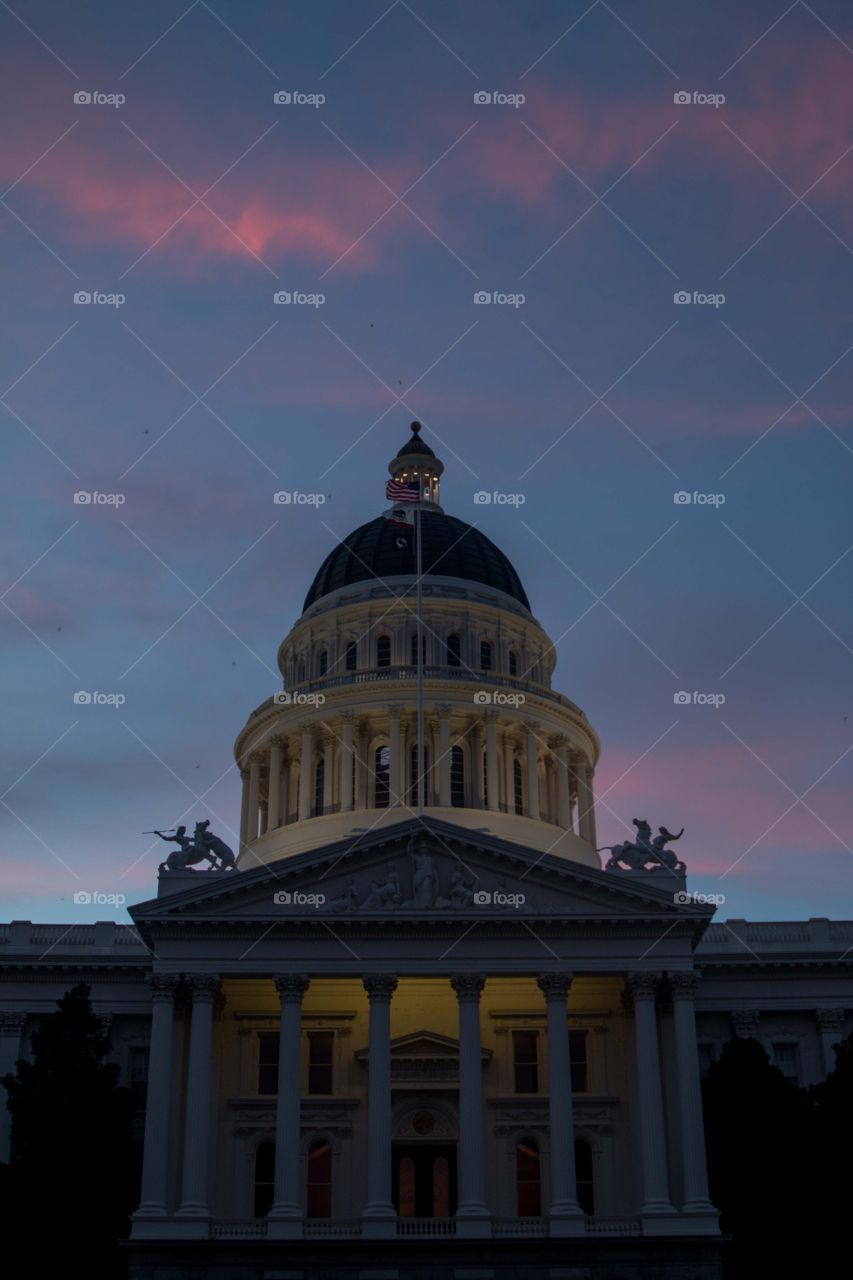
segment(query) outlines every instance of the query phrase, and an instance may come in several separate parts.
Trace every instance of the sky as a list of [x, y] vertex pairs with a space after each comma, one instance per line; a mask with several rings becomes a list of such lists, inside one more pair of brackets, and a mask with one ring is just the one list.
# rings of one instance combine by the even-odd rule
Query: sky
[[[248, 713], [281, 685], [274, 659], [322, 559], [343, 536], [383, 510], [386, 467], [416, 417], [446, 467], [441, 499], [447, 512], [476, 524], [509, 555], [558, 654], [554, 685], [584, 708], [604, 747], [596, 776], [600, 843], [625, 840], [634, 816], [680, 829], [691, 889], [723, 896], [717, 919], [850, 918], [853, 883], [853, 503], [853, 8], [843, 0], [678, 0], [256, 3], [0, 2], [4, 144], [0, 161], [2, 532], [1, 551], [0, 916], [48, 921], [128, 920], [124, 904], [154, 896], [162, 844], [142, 832], [208, 816], [227, 839], [238, 823], [240, 788], [231, 746]], [[281, 491], [312, 501], [274, 502]]]

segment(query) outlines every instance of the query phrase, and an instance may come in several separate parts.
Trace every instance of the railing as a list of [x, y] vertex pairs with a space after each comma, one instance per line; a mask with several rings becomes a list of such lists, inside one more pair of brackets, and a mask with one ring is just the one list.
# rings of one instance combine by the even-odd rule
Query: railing
[[304, 1236], [310, 1238], [339, 1239], [353, 1239], [361, 1236], [361, 1223], [355, 1220], [306, 1219], [304, 1223], [303, 1232]]
[[[585, 712], [564, 695], [541, 684], [488, 671], [473, 671], [466, 668], [430, 665], [424, 667], [424, 678], [434, 680], [444, 680], [471, 684], [487, 690], [495, 686], [527, 693], [556, 703], [570, 710], [582, 720], [586, 719]], [[291, 691], [294, 696], [318, 692], [324, 692], [350, 685], [406, 681], [414, 683], [416, 679], [416, 666], [395, 665], [387, 667], [346, 672], [340, 675], [319, 677], [301, 682]], [[273, 701], [271, 697], [252, 711], [249, 718], [253, 718], [269, 707]]]
[[456, 1235], [456, 1220], [452, 1218], [433, 1218], [399, 1217], [397, 1221], [397, 1236], [438, 1237], [450, 1237]]
[[223, 1240], [228, 1239], [263, 1238], [267, 1235], [267, 1219], [258, 1219], [256, 1220], [228, 1220], [216, 1222], [210, 1225], [210, 1238]]
[[616, 1236], [625, 1237], [638, 1236], [642, 1234], [642, 1224], [640, 1219], [632, 1218], [620, 1218], [586, 1217], [586, 1234], [594, 1236]]
[[523, 1218], [494, 1219], [492, 1223], [492, 1234], [493, 1238], [520, 1237], [543, 1237], [548, 1235], [548, 1222], [546, 1218], [521, 1217]]

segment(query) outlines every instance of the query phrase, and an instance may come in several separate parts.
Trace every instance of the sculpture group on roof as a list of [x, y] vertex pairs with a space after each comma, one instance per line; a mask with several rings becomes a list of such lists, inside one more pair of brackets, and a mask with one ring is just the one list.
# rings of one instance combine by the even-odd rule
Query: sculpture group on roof
[[680, 875], [686, 871], [686, 865], [665, 845], [681, 838], [684, 828], [677, 833], [672, 833], [664, 825], [658, 828], [659, 834], [652, 839], [649, 821], [634, 818], [632, 822], [637, 829], [637, 842], [628, 841], [612, 846], [602, 846], [597, 851], [609, 851], [611, 856], [605, 865], [605, 870], [623, 871], [628, 870], [668, 870]]

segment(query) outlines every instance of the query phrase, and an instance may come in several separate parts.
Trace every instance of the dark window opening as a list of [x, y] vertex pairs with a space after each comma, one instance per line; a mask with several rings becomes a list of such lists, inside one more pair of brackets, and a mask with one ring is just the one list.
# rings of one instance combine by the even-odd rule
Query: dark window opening
[[332, 1184], [332, 1149], [328, 1142], [321, 1141], [313, 1144], [308, 1152], [307, 1176], [306, 1214], [308, 1218], [331, 1218], [332, 1214], [331, 1202]]
[[[410, 804], [416, 804], [418, 795], [418, 780], [419, 776], [418, 763], [418, 743], [412, 743], [410, 751], [409, 794], [408, 799]], [[425, 804], [429, 802], [428, 791], [429, 767], [429, 748], [424, 745], [423, 777], [424, 775], [423, 790]]]
[[[411, 638], [411, 665], [416, 666], [418, 662], [418, 640], [416, 632]], [[426, 665], [426, 635], [421, 635], [421, 660], [423, 665]]]
[[391, 643], [390, 636], [385, 635], [378, 637], [377, 644], [377, 667], [386, 667], [390, 666], [391, 660]]
[[315, 1031], [308, 1033], [308, 1093], [312, 1095], [319, 1094], [333, 1094], [333, 1055], [334, 1033], [330, 1031]]
[[523, 1141], [516, 1146], [517, 1211], [518, 1217], [540, 1217], [542, 1212], [541, 1199], [541, 1165], [539, 1152], [535, 1143]]
[[459, 634], [453, 634], [448, 636], [446, 644], [447, 660], [448, 666], [457, 667], [461, 665], [461, 644]]
[[569, 1030], [571, 1083], [572, 1093], [584, 1093], [588, 1091], [587, 1030]]
[[254, 1208], [254, 1217], [259, 1218], [266, 1217], [272, 1207], [274, 1196], [275, 1146], [273, 1142], [263, 1142], [258, 1145], [255, 1155]]
[[357, 670], [357, 642], [351, 641], [346, 645], [345, 656], [345, 668], [348, 672]]
[[577, 1139], [574, 1144], [576, 1173], [577, 1199], [585, 1215], [591, 1216], [595, 1213], [594, 1204], [593, 1161], [590, 1144], [585, 1139]]
[[375, 779], [375, 796], [374, 807], [384, 808], [389, 806], [390, 788], [390, 749], [386, 746], [382, 746], [376, 749], [374, 761]]
[[517, 815], [523, 815], [523, 782], [521, 762], [518, 758], [515, 758], [513, 764], [514, 809]]
[[276, 1095], [278, 1090], [279, 1031], [258, 1033], [258, 1081], [257, 1092], [262, 1095]]
[[488, 671], [492, 670], [493, 662], [493, 650], [490, 642], [485, 640], [480, 642], [480, 666], [483, 671]]
[[322, 816], [324, 809], [325, 760], [321, 755], [317, 763], [315, 771], [314, 804], [314, 808], [315, 816]]
[[465, 774], [463, 749], [459, 746], [454, 746], [451, 750], [451, 805], [455, 807], [465, 807]]
[[509, 675], [513, 677], [517, 676], [518, 672], [517, 653], [513, 650], [509, 650], [508, 661]]
[[321, 650], [319, 657], [319, 674], [321, 677], [327, 675], [328, 665], [328, 654], [327, 650]]
[[512, 1035], [514, 1075], [514, 1092], [519, 1093], [539, 1093], [538, 1034], [535, 1030], [513, 1030]]

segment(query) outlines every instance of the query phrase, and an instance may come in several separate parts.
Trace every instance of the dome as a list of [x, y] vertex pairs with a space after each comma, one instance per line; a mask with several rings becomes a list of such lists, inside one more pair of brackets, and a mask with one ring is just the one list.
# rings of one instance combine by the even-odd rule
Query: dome
[[[463, 521], [433, 509], [422, 516], [422, 563], [424, 575], [435, 575], [469, 581], [497, 589], [515, 599], [529, 610], [529, 602], [517, 572], [507, 557], [486, 535]], [[354, 531], [328, 555], [317, 573], [305, 600], [304, 611], [324, 595], [354, 583], [398, 576], [415, 576], [416, 566], [414, 536], [411, 530], [380, 516]]]

